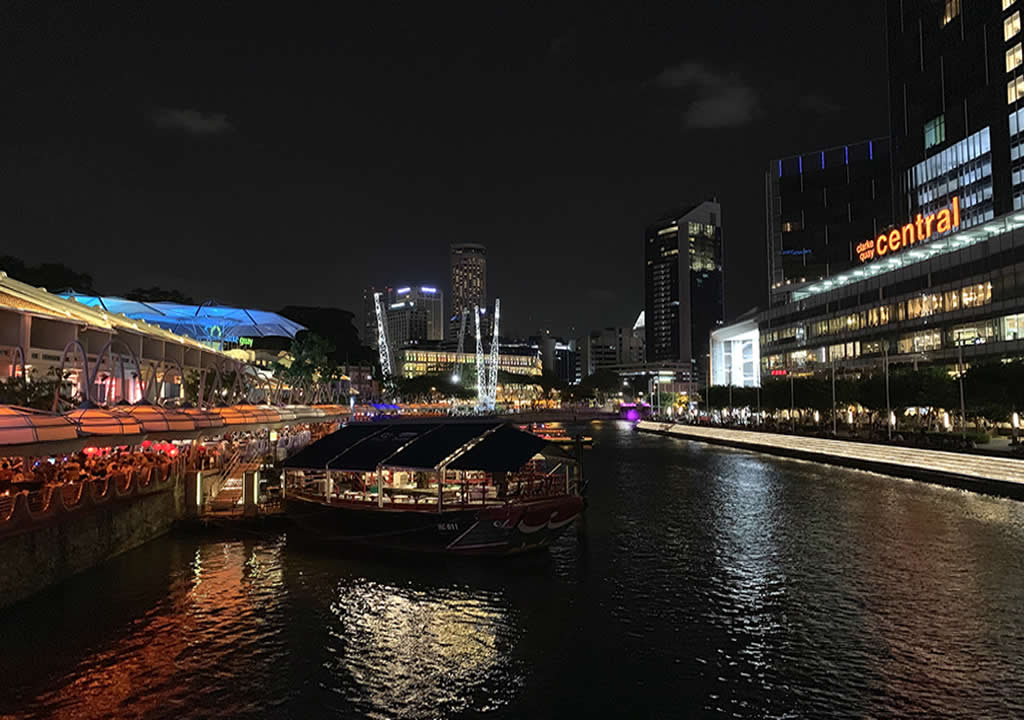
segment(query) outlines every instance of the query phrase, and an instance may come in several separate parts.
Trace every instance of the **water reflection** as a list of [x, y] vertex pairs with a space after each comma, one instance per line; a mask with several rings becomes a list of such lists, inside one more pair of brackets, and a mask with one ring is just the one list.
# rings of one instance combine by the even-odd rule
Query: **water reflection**
[[382, 583], [360, 578], [340, 584], [330, 608], [336, 622], [329, 628], [326, 645], [334, 671], [351, 675], [367, 710], [374, 710], [382, 716], [437, 717], [472, 709], [483, 711], [498, 707], [512, 700], [522, 679], [510, 659], [517, 633], [502, 610], [502, 594], [458, 588], [438, 588], [432, 592]]
[[319, 717], [434, 718], [489, 717], [682, 717], [696, 715], [746, 717], [1024, 716], [1024, 504], [879, 476], [631, 433], [618, 422], [591, 430], [598, 442], [586, 461], [591, 493], [585, 521], [545, 555], [499, 564], [398, 561], [338, 552], [282, 535], [242, 540], [178, 535], [165, 538], [72, 580], [60, 589], [0, 616], [0, 716], [98, 718]]
[[[265, 544], [217, 543], [198, 545], [192, 560], [163, 596], [113, 638], [104, 638], [93, 651], [80, 656], [71, 671], [55, 680], [26, 707], [12, 717], [69, 714], [86, 718], [138, 716], [168, 717], [189, 711], [196, 701], [222, 694], [244, 697], [247, 692], [258, 692], [263, 671], [258, 665], [278, 660], [280, 645], [274, 638], [284, 629], [280, 618], [274, 617], [283, 599], [280, 566], [281, 541]], [[219, 710], [213, 707], [207, 716], [231, 716], [246, 704], [241, 703]], [[117, 583], [131, 582], [130, 575], [110, 579]], [[250, 672], [238, 673], [243, 662], [249, 665]], [[105, 575], [112, 567], [97, 571]], [[78, 622], [89, 622], [83, 615]]]

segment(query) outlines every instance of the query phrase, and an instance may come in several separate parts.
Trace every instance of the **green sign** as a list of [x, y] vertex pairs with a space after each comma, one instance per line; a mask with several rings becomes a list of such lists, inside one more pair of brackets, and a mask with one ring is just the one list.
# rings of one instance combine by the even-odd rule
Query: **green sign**
[[238, 341], [239, 347], [252, 347], [253, 343], [252, 338], [244, 337], [240, 337]]

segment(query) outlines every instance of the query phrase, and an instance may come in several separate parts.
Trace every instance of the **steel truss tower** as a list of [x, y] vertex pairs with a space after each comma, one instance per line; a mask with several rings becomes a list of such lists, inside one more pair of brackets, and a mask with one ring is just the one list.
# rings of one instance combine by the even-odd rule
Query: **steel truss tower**
[[387, 387], [391, 386], [393, 382], [393, 371], [391, 351], [387, 332], [386, 317], [382, 303], [382, 296], [379, 291], [374, 294], [374, 299], [378, 332], [378, 343], [382, 375], [384, 382]]

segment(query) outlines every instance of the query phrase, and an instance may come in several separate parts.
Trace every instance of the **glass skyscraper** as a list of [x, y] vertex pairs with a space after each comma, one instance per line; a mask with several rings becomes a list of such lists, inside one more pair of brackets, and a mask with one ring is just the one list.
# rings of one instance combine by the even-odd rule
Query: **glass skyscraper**
[[969, 228], [1024, 205], [1021, 146], [1024, 141], [1019, 113], [1024, 107], [1024, 67], [1022, 63], [1020, 15], [1022, 3], [1016, 0], [986, 0], [980, 3], [963, 0], [889, 0], [887, 7], [891, 137], [893, 142], [894, 220], [898, 225], [950, 205], [954, 196], [959, 198], [961, 228]]
[[772, 306], [785, 301], [787, 291], [795, 284], [814, 281], [852, 267], [857, 261], [853, 249], [858, 242], [874, 237], [892, 223], [892, 207], [890, 145], [888, 138], [880, 138], [792, 156], [772, 161], [766, 174], [766, 204], [770, 298]]
[[722, 322], [724, 314], [723, 273], [722, 269], [723, 249], [720, 204], [712, 199], [676, 212], [648, 227], [645, 234], [645, 302], [646, 358], [648, 363], [690, 363], [692, 377], [700, 377], [706, 367], [710, 332]]

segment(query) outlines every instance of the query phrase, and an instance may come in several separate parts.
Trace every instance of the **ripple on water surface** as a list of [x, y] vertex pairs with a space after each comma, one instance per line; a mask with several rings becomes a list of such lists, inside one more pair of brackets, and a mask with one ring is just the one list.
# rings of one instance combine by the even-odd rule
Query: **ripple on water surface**
[[372, 558], [328, 551], [283, 535], [238, 540], [172, 535], [123, 556], [1, 615], [0, 715], [21, 718], [375, 717], [379, 718], [721, 715], [725, 717], [1024, 716], [1024, 504], [863, 473], [631, 433], [619, 425], [594, 428], [597, 444], [587, 460], [591, 490], [586, 518], [546, 554], [495, 564]]

